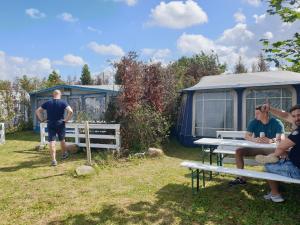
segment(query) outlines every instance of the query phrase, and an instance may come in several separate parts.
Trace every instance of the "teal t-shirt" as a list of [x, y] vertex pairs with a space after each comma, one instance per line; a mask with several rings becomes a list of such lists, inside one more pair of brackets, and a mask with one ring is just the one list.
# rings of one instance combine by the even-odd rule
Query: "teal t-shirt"
[[277, 133], [281, 133], [281, 134], [285, 132], [283, 123], [279, 120], [274, 118], [270, 118], [269, 122], [266, 124], [264, 124], [260, 121], [256, 119], [255, 119], [251, 121], [250, 122], [247, 128], [247, 131], [255, 134], [255, 137], [260, 137], [260, 132], [264, 132], [266, 137], [270, 139], [275, 138]]

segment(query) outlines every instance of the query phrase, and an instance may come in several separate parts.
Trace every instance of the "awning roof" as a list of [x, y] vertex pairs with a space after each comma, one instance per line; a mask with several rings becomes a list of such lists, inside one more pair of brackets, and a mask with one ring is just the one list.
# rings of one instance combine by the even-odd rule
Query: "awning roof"
[[196, 85], [189, 88], [182, 90], [185, 91], [205, 90], [216, 89], [237, 88], [269, 86], [285, 85], [296, 84], [300, 84], [300, 73], [298, 73], [287, 71], [270, 71], [268, 72], [257, 72], [253, 73], [233, 74], [224, 74], [220, 75], [204, 76]]
[[87, 90], [101, 92], [119, 92], [120, 88], [120, 86], [118, 85], [59, 85], [57, 86], [56, 86], [49, 88], [42, 89], [34, 92], [31, 92], [30, 95], [35, 95], [35, 94], [47, 92], [52, 91], [56, 89], [62, 89], [66, 88], [83, 90]]

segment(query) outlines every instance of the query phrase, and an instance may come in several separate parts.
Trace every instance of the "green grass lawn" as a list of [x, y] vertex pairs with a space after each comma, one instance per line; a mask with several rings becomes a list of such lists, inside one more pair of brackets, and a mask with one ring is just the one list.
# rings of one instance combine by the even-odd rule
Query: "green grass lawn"
[[59, 165], [55, 168], [49, 166], [50, 162], [48, 151], [37, 151], [33, 149], [38, 143], [39, 137], [30, 131], [7, 136], [6, 144], [0, 146], [0, 224], [116, 224], [238, 224], [259, 224], [263, 225], [272, 224], [289, 224], [293, 225], [300, 224], [300, 210], [299, 185], [286, 184], [282, 186], [284, 195], [288, 201], [281, 204], [276, 204], [263, 200], [262, 196], [268, 189], [264, 181], [250, 180], [246, 186], [229, 188], [227, 183], [232, 177], [219, 175], [207, 183], [207, 187], [203, 189], [196, 195], [192, 194], [188, 170], [179, 166], [180, 162], [186, 159], [200, 160], [199, 149], [191, 149], [182, 147], [174, 141], [170, 142], [165, 148], [166, 156], [159, 159], [142, 159], [116, 163], [110, 166], [101, 167], [95, 176], [83, 178], [77, 178], [73, 176], [76, 167], [85, 163], [85, 157], [83, 153], [74, 155], [65, 162], [59, 161]]

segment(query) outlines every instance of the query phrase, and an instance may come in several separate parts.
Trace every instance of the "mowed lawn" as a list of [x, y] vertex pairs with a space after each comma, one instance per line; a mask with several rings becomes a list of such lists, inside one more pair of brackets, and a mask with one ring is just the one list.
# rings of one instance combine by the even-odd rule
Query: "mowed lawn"
[[[179, 166], [184, 159], [199, 160], [200, 150], [181, 147], [175, 140], [165, 146], [166, 156], [158, 159], [138, 159], [119, 162], [103, 167], [99, 167], [97, 174], [91, 177], [81, 178], [74, 177], [74, 168], [85, 163], [85, 155], [81, 153], [74, 155], [65, 162], [59, 161], [59, 165], [55, 168], [49, 166], [50, 162], [47, 150], [37, 152], [34, 148], [38, 144], [39, 136], [31, 132], [23, 132], [7, 136], [6, 144], [0, 146], [0, 224], [104, 224], [227, 224], [259, 224], [263, 225], [272, 224], [289, 224], [293, 225], [300, 224], [300, 189], [299, 185], [286, 184], [282, 186], [287, 201], [279, 205], [262, 199], [262, 195], [266, 193], [267, 187], [264, 181], [250, 180], [246, 186], [229, 188], [227, 183], [233, 177], [220, 175], [214, 177], [212, 181], [207, 182], [207, 187], [201, 190], [199, 194], [193, 195], [191, 190], [189, 172], [188, 170]], [[262, 169], [258, 167], [253, 169]]]

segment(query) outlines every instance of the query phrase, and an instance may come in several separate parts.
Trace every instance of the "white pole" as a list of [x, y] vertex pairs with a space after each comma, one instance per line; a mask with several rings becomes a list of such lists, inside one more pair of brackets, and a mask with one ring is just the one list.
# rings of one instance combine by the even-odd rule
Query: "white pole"
[[90, 140], [89, 131], [89, 123], [87, 120], [85, 123], [85, 136], [86, 142], [87, 158], [87, 163], [90, 167], [92, 165], [91, 158]]

